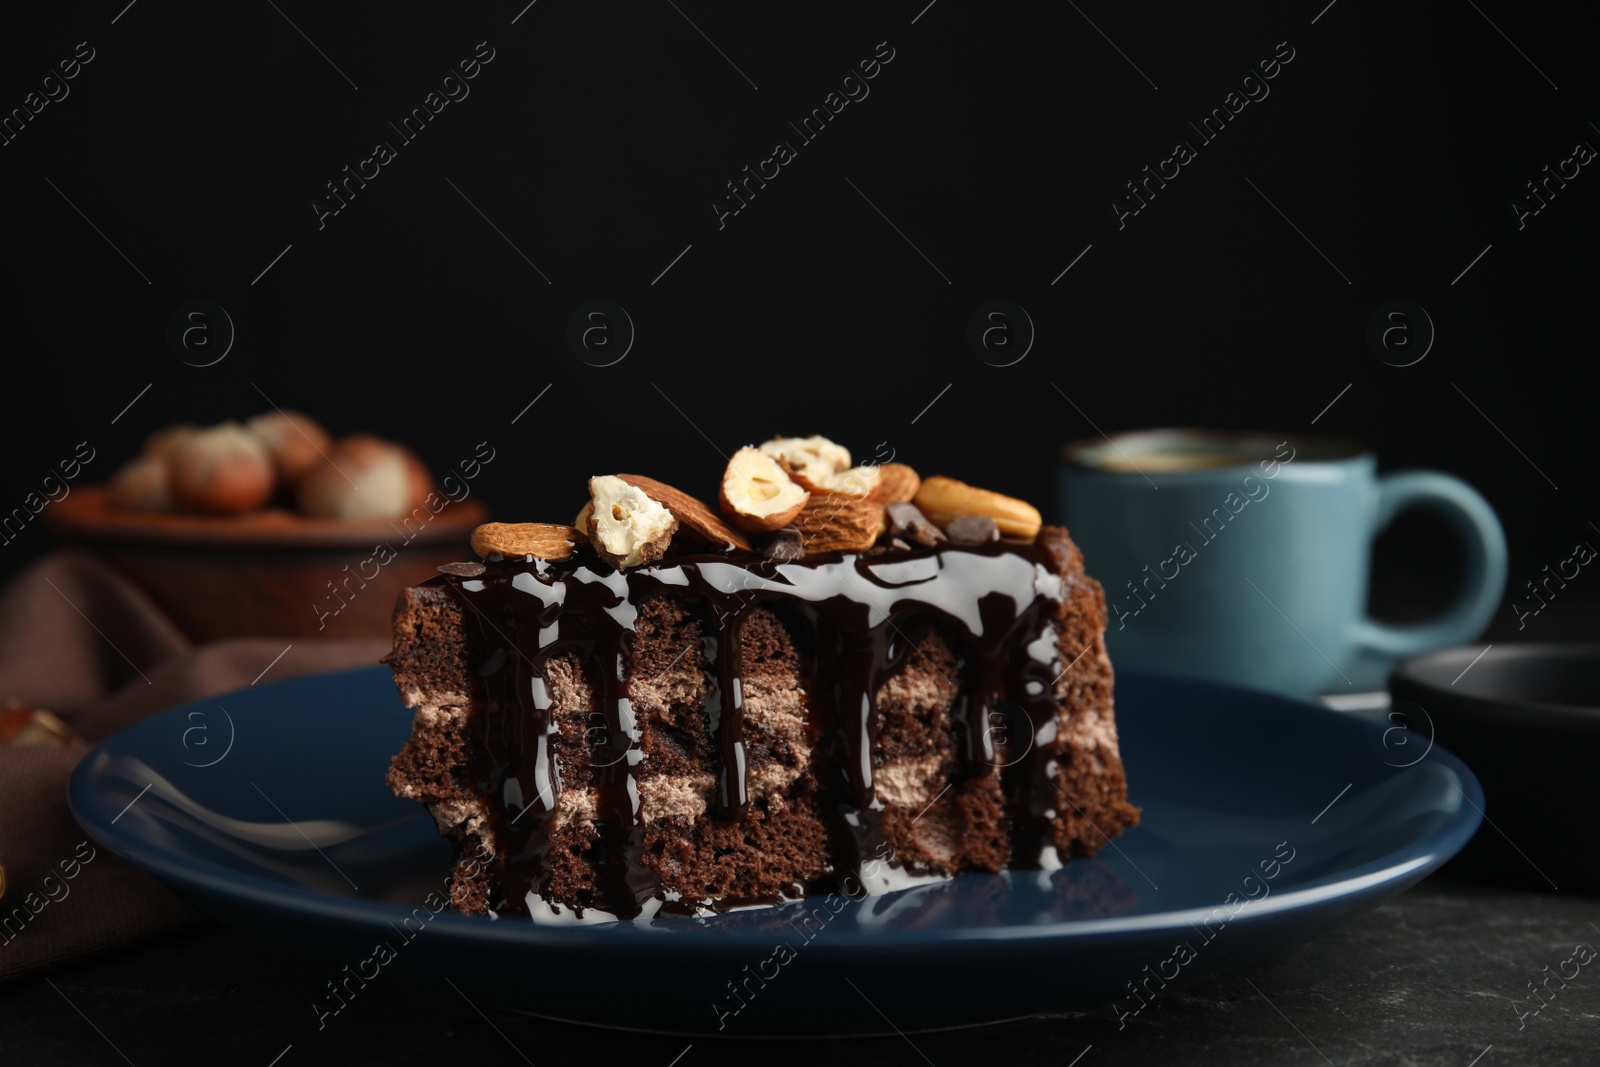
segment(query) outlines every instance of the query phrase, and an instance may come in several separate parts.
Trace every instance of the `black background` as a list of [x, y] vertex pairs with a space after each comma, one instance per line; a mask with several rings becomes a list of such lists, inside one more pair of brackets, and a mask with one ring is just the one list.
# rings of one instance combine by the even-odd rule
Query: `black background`
[[[883, 441], [905, 462], [1033, 499], [1051, 517], [1058, 446], [1103, 431], [1172, 424], [1354, 434], [1374, 447], [1385, 470], [1426, 465], [1467, 477], [1495, 503], [1511, 540], [1513, 588], [1595, 539], [1593, 396], [1586, 371], [1598, 178], [1587, 167], [1520, 230], [1509, 202], [1581, 140], [1600, 146], [1590, 41], [1573, 9], [1521, 9], [1504, 3], [1171, 5], [909, 3], [755, 9], [738, 4], [312, 5], [296, 0], [217, 6], [118, 2], [12, 13], [0, 45], [0, 108], [10, 111], [85, 39], [96, 56], [0, 155], [5, 210], [7, 459], [0, 473], [0, 508], [8, 512], [84, 439], [98, 452], [82, 479], [103, 480], [160, 425], [249, 416], [273, 403], [314, 414], [337, 433], [368, 430], [411, 443], [440, 474], [488, 439], [498, 455], [474, 486], [502, 518], [568, 521], [591, 473], [637, 470], [710, 497], [729, 451], [776, 433], [826, 433], [869, 457]], [[1407, 519], [1380, 544], [1374, 603], [1388, 617], [1424, 615], [1447, 596], [1459, 558], [1440, 527]], [[1371, 310], [1397, 297], [1425, 306], [1439, 334], [1426, 360], [1404, 369], [1384, 364], [1363, 340]], [[632, 352], [610, 368], [585, 365], [563, 340], [571, 309], [597, 297], [626, 307], [638, 331]], [[967, 315], [992, 297], [1026, 307], [1039, 336], [1020, 364], [989, 367], [965, 346]], [[168, 316], [192, 298], [223, 305], [239, 331], [229, 356], [207, 369], [187, 366], [165, 344]], [[1188, 130], [1282, 41], [1295, 57], [1210, 145]], [[812, 144], [788, 131], [882, 42], [895, 56]], [[485, 40], [495, 57], [410, 145], [389, 130]], [[1183, 138], [1199, 155], [1120, 231], [1110, 200]], [[719, 231], [712, 199], [782, 138], [799, 156]], [[384, 139], [398, 157], [320, 229], [310, 203]], [[50, 549], [52, 536], [35, 521], [0, 556], [1, 574]], [[1600, 580], [1579, 578], [1551, 606], [1558, 613], [1600, 602]], [[1517, 633], [1507, 604], [1490, 633]]]

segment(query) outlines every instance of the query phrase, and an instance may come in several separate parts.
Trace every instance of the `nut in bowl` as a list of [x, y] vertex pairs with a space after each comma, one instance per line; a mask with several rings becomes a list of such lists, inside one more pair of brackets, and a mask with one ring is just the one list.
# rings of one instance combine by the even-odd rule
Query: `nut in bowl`
[[51, 509], [48, 518], [61, 538], [95, 552], [135, 582], [195, 642], [242, 636], [365, 638], [385, 636], [396, 597], [403, 588], [462, 558], [461, 543], [488, 512], [474, 496], [474, 481], [496, 456], [490, 442], [480, 442], [437, 481], [409, 448], [362, 433], [337, 440], [314, 420], [295, 412], [272, 411], [248, 420], [204, 428], [186, 424], [162, 429], [105, 485], [80, 488]]

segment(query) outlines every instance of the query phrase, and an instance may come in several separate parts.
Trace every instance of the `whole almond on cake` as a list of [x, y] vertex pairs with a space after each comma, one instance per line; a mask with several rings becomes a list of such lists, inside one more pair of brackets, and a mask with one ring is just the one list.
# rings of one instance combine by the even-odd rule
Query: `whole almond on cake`
[[487, 523], [474, 528], [470, 539], [473, 550], [486, 559], [496, 555], [509, 558], [524, 557], [545, 560], [563, 560], [571, 557], [575, 546], [587, 539], [587, 535], [573, 527], [556, 524], [526, 523], [517, 524]]
[[1037, 509], [1024, 501], [989, 490], [979, 488], [949, 477], [935, 476], [922, 481], [913, 501], [929, 520], [943, 528], [961, 516], [986, 516], [994, 520], [1000, 533], [1014, 537], [1030, 539], [1038, 533], [1043, 520]]

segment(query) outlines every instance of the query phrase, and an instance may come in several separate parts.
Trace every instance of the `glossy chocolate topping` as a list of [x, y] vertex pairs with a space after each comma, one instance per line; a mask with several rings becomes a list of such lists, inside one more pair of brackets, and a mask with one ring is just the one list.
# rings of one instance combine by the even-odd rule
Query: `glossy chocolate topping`
[[960, 728], [963, 776], [1000, 775], [1012, 818], [1014, 866], [1035, 865], [1046, 842], [1057, 799], [1048, 747], [1057, 730], [1054, 682], [1062, 673], [1054, 620], [1067, 590], [1046, 549], [1034, 545], [991, 543], [972, 546], [943, 545], [877, 554], [829, 553], [783, 563], [747, 553], [679, 556], [619, 573], [584, 549], [567, 561], [493, 560], [481, 576], [439, 575], [428, 584], [449, 588], [464, 603], [469, 647], [477, 665], [474, 719], [481, 727], [491, 770], [480, 791], [503, 800], [507, 912], [521, 913], [526, 892], [540, 893], [549, 875], [547, 859], [563, 774], [551, 746], [553, 718], [546, 668], [554, 657], [577, 654], [594, 684], [605, 737], [591, 752], [599, 842], [596, 907], [622, 918], [635, 917], [657, 895], [658, 879], [641, 859], [644, 831], [640, 800], [641, 728], [629, 698], [630, 649], [639, 605], [654, 596], [676, 597], [699, 621], [714, 684], [704, 704], [718, 759], [716, 790], [704, 818], [738, 821], [749, 802], [740, 647], [742, 623], [757, 606], [779, 607], [809, 630], [809, 723], [820, 759], [819, 802], [834, 838], [835, 869], [844, 871], [883, 851], [882, 804], [875, 792], [873, 751], [879, 728], [874, 697], [930, 626], [956, 639], [963, 673], [953, 714]]

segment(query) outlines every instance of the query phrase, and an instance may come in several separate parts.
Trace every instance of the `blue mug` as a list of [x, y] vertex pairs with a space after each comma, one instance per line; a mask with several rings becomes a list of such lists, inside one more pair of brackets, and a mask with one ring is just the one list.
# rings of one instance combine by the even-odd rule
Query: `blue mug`
[[[1321, 436], [1286, 436], [1185, 429], [1158, 429], [1090, 439], [1066, 446], [1060, 471], [1061, 517], [1083, 552], [1086, 569], [1104, 585], [1108, 611], [1108, 649], [1115, 664], [1207, 677], [1306, 697], [1383, 688], [1391, 668], [1404, 657], [1473, 640], [1488, 622], [1504, 591], [1508, 557], [1503, 529], [1487, 500], [1459, 478], [1428, 470], [1377, 475], [1375, 457], [1354, 440]], [[1398, 513], [1420, 507], [1441, 515], [1461, 540], [1468, 567], [1464, 587], [1444, 614], [1420, 625], [1395, 626], [1365, 616], [1372, 540]]]

